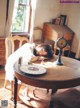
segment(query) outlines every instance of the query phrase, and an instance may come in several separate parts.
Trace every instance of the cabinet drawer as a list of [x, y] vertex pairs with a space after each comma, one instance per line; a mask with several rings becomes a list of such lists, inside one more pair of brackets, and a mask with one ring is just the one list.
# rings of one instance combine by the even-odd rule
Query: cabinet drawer
[[0, 41], [0, 50], [5, 48], [5, 41], [6, 40], [2, 39]]
[[3, 66], [5, 66], [5, 61], [0, 61], [0, 65]]
[[46, 26], [45, 24], [44, 28], [44, 32], [46, 29], [46, 32], [52, 32], [53, 30], [50, 26]]
[[75, 36], [73, 34], [65, 33], [64, 35], [65, 39], [69, 41], [72, 40], [73, 40], [73, 36]]
[[44, 32], [43, 36], [44, 38], [45, 40], [46, 38], [51, 40], [56, 41], [59, 36], [54, 30], [51, 32], [46, 32], [48, 31]]
[[4, 50], [0, 50], [0, 57], [6, 56], [5, 55], [5, 51]]
[[3, 58], [0, 58], [0, 65], [5, 65], [5, 57], [1, 57]]
[[0, 42], [0, 50], [5, 50], [5, 44], [4, 44]]
[[3, 38], [0, 38], [0, 65], [3, 65], [4, 67], [5, 63], [5, 38], [1, 37]]

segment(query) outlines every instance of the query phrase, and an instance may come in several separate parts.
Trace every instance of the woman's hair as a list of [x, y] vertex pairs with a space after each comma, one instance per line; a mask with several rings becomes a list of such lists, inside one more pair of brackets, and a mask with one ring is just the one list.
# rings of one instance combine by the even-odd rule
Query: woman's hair
[[[46, 44], [41, 44], [37, 46], [40, 47], [44, 49], [47, 53], [48, 54], [44, 57], [53, 58], [53, 53], [54, 55], [52, 47], [50, 45]], [[38, 56], [36, 48], [35, 48], [33, 53], [34, 53], [35, 56]]]
[[46, 45], [45, 44], [44, 49], [47, 53], [46, 57], [51, 58], [53, 58], [53, 51], [51, 46], [50, 45]]

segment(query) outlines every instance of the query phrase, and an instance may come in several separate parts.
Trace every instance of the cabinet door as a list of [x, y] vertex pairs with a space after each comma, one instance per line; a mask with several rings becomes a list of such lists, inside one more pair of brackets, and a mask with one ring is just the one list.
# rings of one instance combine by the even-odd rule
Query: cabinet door
[[5, 39], [1, 38], [0, 41], [0, 65], [4, 66], [5, 64]]
[[43, 36], [44, 40], [48, 39], [54, 41], [56, 41], [58, 37], [58, 33], [56, 32], [55, 31], [49, 24], [44, 24], [43, 31]]

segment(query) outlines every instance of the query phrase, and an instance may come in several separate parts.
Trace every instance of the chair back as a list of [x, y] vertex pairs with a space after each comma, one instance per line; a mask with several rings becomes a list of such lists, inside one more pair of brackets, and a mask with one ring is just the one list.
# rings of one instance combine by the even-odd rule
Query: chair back
[[5, 41], [6, 53], [5, 57], [6, 55], [5, 59], [6, 58], [7, 61], [8, 56], [13, 53], [13, 52], [24, 44], [25, 43], [30, 41], [26, 38], [28, 37], [22, 37], [17, 35], [15, 36], [11, 36], [6, 38]]

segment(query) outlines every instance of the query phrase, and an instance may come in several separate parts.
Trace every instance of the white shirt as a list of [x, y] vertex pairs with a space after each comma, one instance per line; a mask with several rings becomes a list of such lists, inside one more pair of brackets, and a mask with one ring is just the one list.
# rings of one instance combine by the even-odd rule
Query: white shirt
[[34, 55], [33, 54], [33, 50], [35, 46], [35, 44], [27, 43], [25, 44], [18, 49], [8, 57], [7, 62], [5, 66], [6, 75], [6, 79], [11, 80], [13, 80], [14, 76], [13, 77], [14, 74], [14, 70], [15, 72], [14, 68], [14, 64], [20, 59], [18, 58], [22, 58], [22, 66], [23, 64], [27, 65], [28, 63]]

